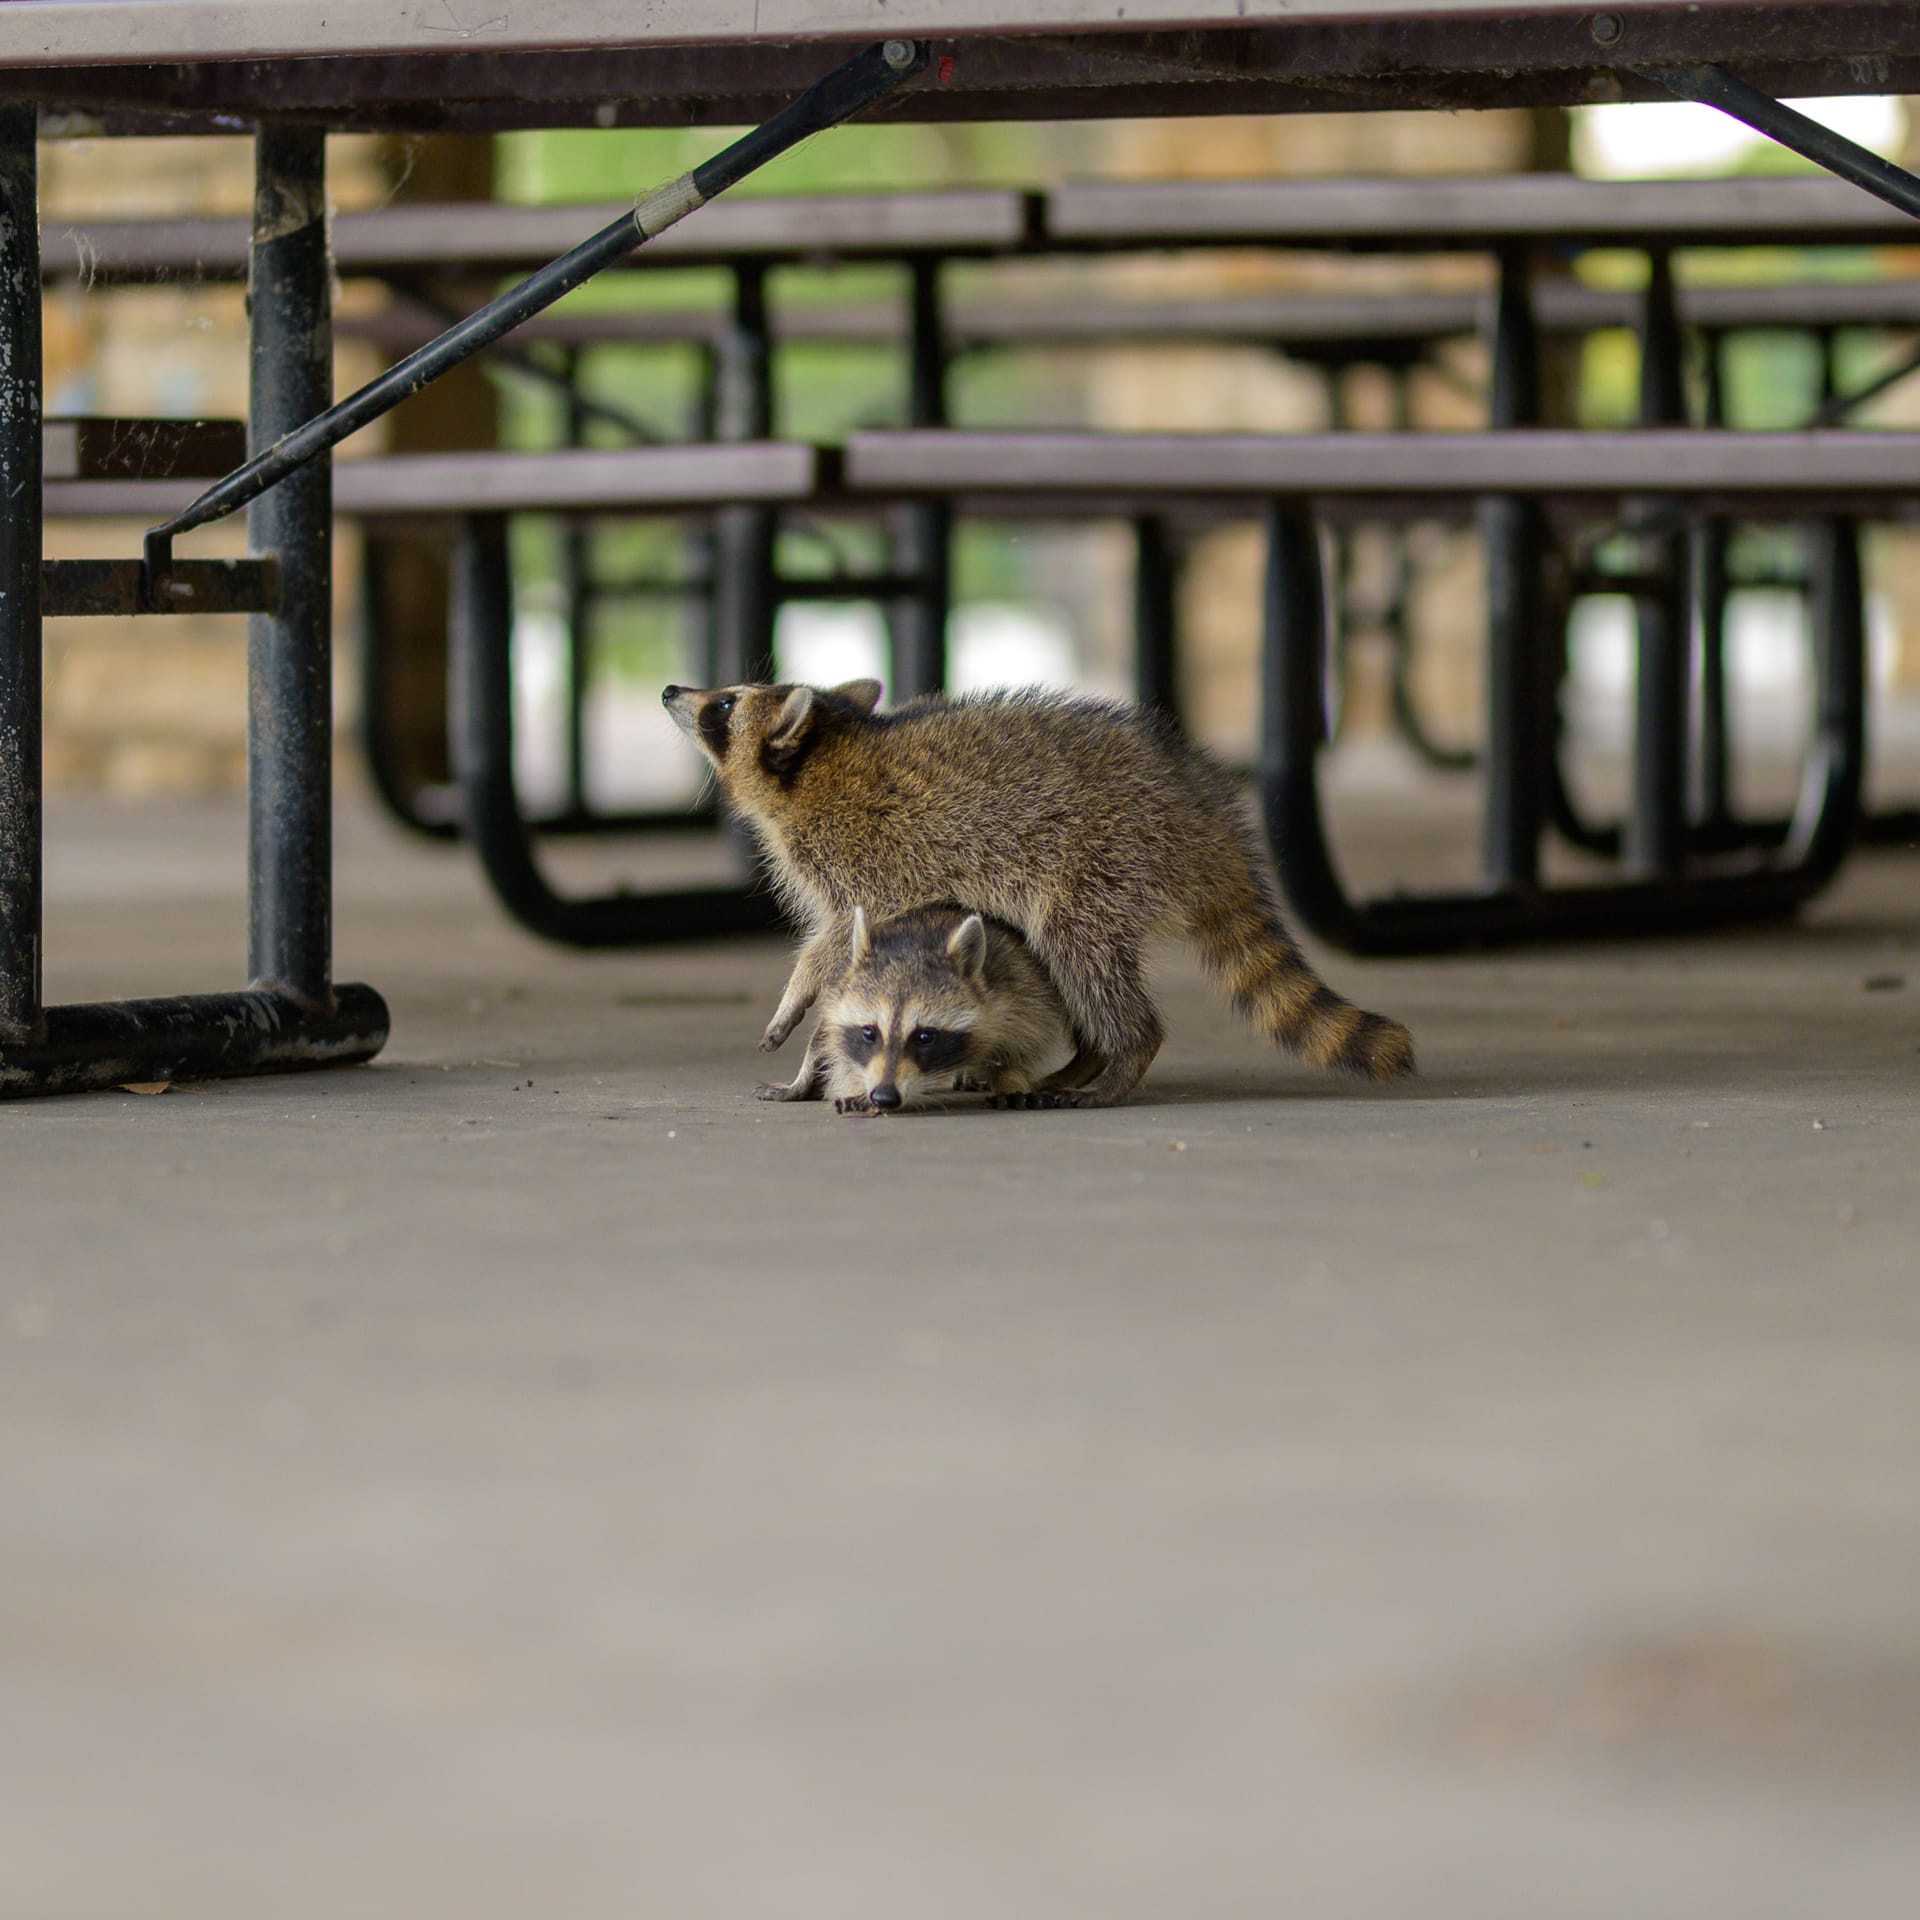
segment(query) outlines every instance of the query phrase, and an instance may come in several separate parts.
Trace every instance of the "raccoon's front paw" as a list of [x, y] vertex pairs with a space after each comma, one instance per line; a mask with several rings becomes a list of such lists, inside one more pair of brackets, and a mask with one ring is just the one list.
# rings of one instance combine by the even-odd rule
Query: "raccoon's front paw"
[[779, 1050], [791, 1033], [791, 1027], [781, 1025], [776, 1022], [765, 1030], [758, 1044], [760, 1050], [771, 1053]]
[[848, 1116], [870, 1116], [877, 1111], [867, 1097], [863, 1095], [836, 1098], [833, 1103], [836, 1114]]
[[1035, 1091], [995, 1093], [989, 1097], [989, 1106], [998, 1110], [1043, 1110], [1070, 1107], [1076, 1103], [1072, 1094], [1040, 1090]]
[[808, 1100], [820, 1097], [811, 1084], [803, 1082], [785, 1083], [763, 1083], [756, 1085], [755, 1093], [759, 1100], [771, 1102], [788, 1102]]

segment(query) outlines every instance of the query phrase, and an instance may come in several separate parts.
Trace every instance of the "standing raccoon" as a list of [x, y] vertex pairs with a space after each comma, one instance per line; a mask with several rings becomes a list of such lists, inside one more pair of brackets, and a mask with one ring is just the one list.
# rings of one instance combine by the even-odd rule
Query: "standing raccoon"
[[989, 1093], [997, 1102], [1053, 1104], [1055, 1096], [1033, 1092], [1047, 1066], [1064, 1061], [1073, 1048], [1067, 1012], [1052, 982], [1019, 935], [1002, 923], [956, 907], [930, 905], [869, 924], [862, 909], [854, 908], [846, 970], [822, 998], [822, 1015], [793, 1083], [761, 1088], [762, 1098], [785, 1100], [829, 1097], [841, 1113], [900, 1109], [923, 1093], [956, 1087]]
[[1158, 933], [1183, 936], [1259, 1030], [1315, 1065], [1385, 1079], [1413, 1071], [1412, 1037], [1398, 1022], [1354, 1008], [1319, 980], [1288, 934], [1264, 851], [1230, 776], [1152, 715], [1113, 703], [1033, 691], [921, 700], [878, 715], [879, 683], [865, 679], [827, 690], [790, 685], [664, 690], [665, 708], [715, 766], [724, 795], [761, 839], [776, 888], [810, 930], [761, 1046], [776, 1050], [839, 971], [857, 904], [884, 916], [936, 899], [999, 918], [1024, 936], [1065, 1002], [1077, 1053], [1040, 1087], [1074, 1106], [1112, 1106], [1136, 1088], [1162, 1043], [1162, 1027], [1143, 978], [1146, 943]]

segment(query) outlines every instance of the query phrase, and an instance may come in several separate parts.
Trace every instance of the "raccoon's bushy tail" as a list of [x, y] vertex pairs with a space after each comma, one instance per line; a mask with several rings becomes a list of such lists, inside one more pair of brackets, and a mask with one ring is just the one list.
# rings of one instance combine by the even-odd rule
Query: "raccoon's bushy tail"
[[1244, 881], [1236, 874], [1195, 915], [1191, 931], [1201, 957], [1239, 1007], [1262, 1033], [1315, 1066], [1383, 1081], [1415, 1071], [1413, 1038], [1407, 1028], [1390, 1018], [1361, 1010], [1339, 996], [1318, 977], [1295, 944], [1270, 893], [1249, 873]]

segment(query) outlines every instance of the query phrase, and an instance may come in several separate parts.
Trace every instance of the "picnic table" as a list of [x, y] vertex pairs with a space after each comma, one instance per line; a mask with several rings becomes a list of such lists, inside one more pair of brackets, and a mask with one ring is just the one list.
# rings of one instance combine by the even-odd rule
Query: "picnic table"
[[457, 0], [403, 8], [384, 0], [11, 0], [0, 12], [0, 58], [29, 97], [130, 128], [180, 123], [182, 117], [312, 115], [337, 128], [490, 129], [536, 125], [736, 124], [765, 117], [846, 44], [892, 34], [933, 41], [937, 59], [883, 110], [901, 117], [975, 119], [1549, 105], [1664, 96], [1649, 68], [1725, 62], [1775, 96], [1920, 91], [1920, 24], [1902, 3], [1805, 5], [1804, 0], [1526, 0], [890, 0], [547, 0], [536, 8]]
[[[772, 149], [750, 138], [638, 206], [630, 225], [596, 237], [485, 319], [332, 409], [324, 132], [328, 128], [733, 123], [758, 117], [820, 77], [808, 100], [839, 101], [844, 71], [892, 89], [886, 112], [966, 117], [1550, 103], [1673, 94], [1712, 99], [1898, 204], [1920, 210], [1920, 183], [1797, 119], [1773, 94], [1920, 89], [1920, 21], [1909, 7], [1619, 1], [1602, 13], [1574, 0], [1427, 0], [917, 0], [549, 0], [542, 8], [394, 7], [389, 0], [16, 0], [0, 10], [0, 364], [0, 484], [15, 507], [0, 525], [0, 1094], [367, 1059], [386, 1039], [387, 1013], [376, 992], [331, 977], [330, 445], [346, 431], [751, 170]], [[206, 515], [246, 502], [256, 570], [235, 598], [250, 605], [250, 983], [244, 991], [48, 1009], [41, 993], [40, 671], [42, 446], [36, 144], [42, 110], [50, 132], [256, 127], [257, 181], [251, 244], [251, 463], [208, 490]], [[107, 585], [129, 611], [164, 612], [196, 589], [171, 549], [192, 515], [150, 531], [140, 563]], [[845, 43], [897, 36], [844, 66]]]

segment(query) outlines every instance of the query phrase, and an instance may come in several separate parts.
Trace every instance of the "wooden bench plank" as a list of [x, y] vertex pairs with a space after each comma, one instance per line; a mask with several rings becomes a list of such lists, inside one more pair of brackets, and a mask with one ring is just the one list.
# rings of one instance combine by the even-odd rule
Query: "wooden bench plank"
[[[1351, 343], [1409, 347], [1482, 332], [1491, 321], [1492, 291], [1343, 294], [1254, 294], [1162, 299], [1123, 296], [1096, 302], [1080, 297], [961, 297], [948, 304], [946, 334], [952, 349], [1197, 343], [1333, 349]], [[1920, 328], [1920, 278], [1860, 282], [1810, 282], [1682, 288], [1677, 298], [1686, 323], [1711, 329]], [[712, 345], [726, 332], [730, 318], [715, 308], [540, 314], [511, 337], [580, 349], [611, 345]], [[901, 300], [774, 306], [769, 319], [776, 341], [872, 346], [905, 341], [907, 318]], [[1536, 290], [1536, 313], [1544, 332], [1570, 335], [1638, 325], [1643, 304], [1635, 293], [1549, 279]], [[344, 337], [371, 339], [398, 353], [423, 344], [444, 329], [433, 319], [398, 302], [378, 312], [341, 317], [335, 330]]]
[[[646, 244], [647, 257], [683, 265], [724, 263], [737, 257], [774, 261], [894, 258], [924, 249], [958, 257], [1012, 252], [1027, 244], [1037, 219], [1038, 195], [1013, 190], [969, 189], [923, 192], [720, 198]], [[627, 201], [539, 206], [493, 203], [394, 206], [338, 215], [331, 227], [336, 266], [343, 276], [464, 272], [484, 274], [531, 271], [633, 209]], [[249, 227], [245, 219], [200, 218], [156, 221], [100, 220], [43, 236], [43, 279], [136, 282], [182, 278], [235, 281], [245, 276]]]
[[[717, 201], [648, 244], [649, 256], [685, 265], [723, 263], [735, 257], [771, 260], [897, 258], [921, 249], [960, 257], [1035, 251], [1250, 245], [1401, 250], [1484, 249], [1515, 240], [1579, 246], [1911, 244], [1917, 232], [1911, 219], [1845, 182], [1822, 178], [1603, 182], [1554, 174], [1416, 179], [1080, 182], [1036, 194], [1010, 190], [742, 197]], [[343, 274], [528, 271], [629, 210], [631, 202], [603, 202], [534, 207], [493, 203], [390, 207], [339, 215], [332, 225], [337, 265]], [[50, 280], [117, 281], [244, 278], [249, 224], [241, 218], [93, 221], [43, 236], [43, 275]]]
[[1484, 249], [1515, 240], [1562, 246], [1913, 244], [1920, 233], [1912, 219], [1849, 183], [1827, 178], [1627, 182], [1593, 181], [1566, 176], [1512, 175], [1402, 179], [1069, 182], [1046, 193], [1042, 237], [1049, 246], [1111, 249], [1281, 245], [1347, 250]]
[[[339, 514], [405, 518], [503, 512], [623, 510], [673, 512], [734, 503], [777, 504], [814, 499], [830, 480], [831, 457], [821, 449], [795, 442], [746, 442], [611, 450], [569, 450], [557, 453], [473, 452], [387, 456], [338, 462], [334, 471], [335, 508]], [[179, 512], [201, 489], [179, 479], [49, 483], [44, 492], [48, 517], [135, 518], [151, 524]]]
[[998, 497], [1263, 498], [1418, 500], [1520, 492], [1576, 501], [1642, 495], [1836, 507], [1844, 500], [1872, 500], [1881, 509], [1920, 499], [1920, 433], [1735, 433], [1675, 429], [1616, 432], [1548, 430], [1466, 433], [1201, 435], [917, 431], [856, 433], [845, 444], [841, 478], [849, 495]]
[[[1077, 504], [1232, 501], [1279, 497], [1368, 502], [1464, 501], [1487, 493], [1526, 493], [1570, 501], [1670, 495], [1805, 510], [1866, 503], [1881, 515], [1920, 503], [1920, 433], [1735, 433], [1674, 429], [1619, 432], [1353, 433], [1276, 436], [910, 431], [855, 433], [841, 452], [789, 442], [709, 444], [664, 448], [408, 455], [339, 463], [335, 475], [336, 508], [344, 515], [423, 518], [489, 512], [674, 512], [734, 503], [786, 504], [835, 499], [853, 506], [927, 496], [1073, 507]], [[50, 483], [45, 492], [49, 516], [163, 519], [194, 497], [195, 484], [177, 479]]]

